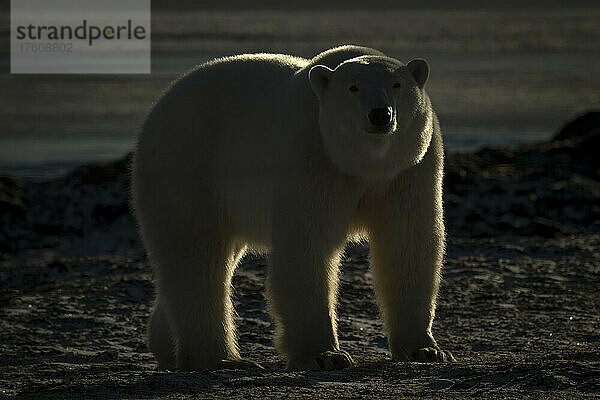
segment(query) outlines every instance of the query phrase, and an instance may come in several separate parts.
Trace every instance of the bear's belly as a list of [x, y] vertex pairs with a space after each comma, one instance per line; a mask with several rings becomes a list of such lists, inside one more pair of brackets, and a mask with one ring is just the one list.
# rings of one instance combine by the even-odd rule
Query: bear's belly
[[273, 183], [267, 177], [245, 177], [225, 179], [220, 182], [221, 190], [221, 198], [228, 224], [231, 228], [235, 239], [256, 247], [270, 247], [273, 217]]

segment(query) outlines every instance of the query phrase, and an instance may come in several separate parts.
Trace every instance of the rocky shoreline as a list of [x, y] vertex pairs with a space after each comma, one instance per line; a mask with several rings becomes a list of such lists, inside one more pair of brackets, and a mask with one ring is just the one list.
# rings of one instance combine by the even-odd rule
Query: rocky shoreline
[[[600, 112], [591, 112], [569, 123], [549, 142], [513, 148], [485, 148], [473, 153], [447, 152], [444, 190], [445, 211], [448, 233], [452, 236], [471, 238], [507, 236], [536, 236], [550, 238], [567, 236], [582, 233], [600, 233], [600, 121]], [[32, 248], [72, 247], [73, 242], [80, 243], [81, 238], [90, 234], [111, 232], [119, 237], [112, 249], [108, 242], [105, 248], [99, 248], [100, 253], [140, 248], [129, 203], [129, 169], [131, 154], [115, 162], [82, 166], [63, 177], [38, 182], [0, 176], [0, 251], [11, 253]]]

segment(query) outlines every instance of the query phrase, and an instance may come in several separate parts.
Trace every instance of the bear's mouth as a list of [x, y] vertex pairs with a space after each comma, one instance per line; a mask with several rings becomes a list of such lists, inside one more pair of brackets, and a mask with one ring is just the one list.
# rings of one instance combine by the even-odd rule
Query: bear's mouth
[[389, 125], [379, 127], [369, 126], [363, 129], [363, 131], [367, 133], [367, 135], [374, 137], [385, 137], [393, 135], [395, 131], [395, 124], [393, 123], [387, 124]]
[[369, 135], [380, 136], [385, 135], [389, 135], [393, 134], [393, 132], [390, 128], [392, 127], [388, 128], [371, 128], [366, 131]]

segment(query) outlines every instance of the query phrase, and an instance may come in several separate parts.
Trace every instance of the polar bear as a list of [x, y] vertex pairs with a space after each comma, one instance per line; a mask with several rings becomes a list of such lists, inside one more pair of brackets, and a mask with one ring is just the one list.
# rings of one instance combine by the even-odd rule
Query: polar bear
[[354, 364], [350, 355], [339, 347], [336, 325], [336, 307], [339, 259], [347, 240], [359, 237], [369, 239], [375, 290], [393, 360], [453, 361], [452, 354], [439, 348], [431, 332], [444, 248], [444, 231], [442, 201], [443, 147], [438, 122], [424, 88], [430, 71], [427, 62], [418, 58], [406, 64], [367, 47], [343, 46], [323, 52], [310, 60], [279, 54], [250, 54], [217, 59], [196, 67], [173, 84], [151, 111], [139, 136], [132, 169], [133, 204], [155, 274], [157, 287], [156, 300], [149, 324], [148, 343], [161, 368], [183, 370], [255, 367], [254, 361], [240, 358], [230, 297], [231, 279], [236, 265], [246, 250], [269, 251], [267, 287], [268, 305], [276, 327], [275, 346], [285, 356], [290, 369], [338, 369]]

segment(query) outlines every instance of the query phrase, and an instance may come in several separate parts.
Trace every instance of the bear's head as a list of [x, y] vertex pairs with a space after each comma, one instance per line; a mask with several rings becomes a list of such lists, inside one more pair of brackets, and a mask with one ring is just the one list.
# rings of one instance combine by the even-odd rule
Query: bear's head
[[387, 179], [420, 162], [427, 151], [433, 132], [433, 115], [428, 97], [423, 91], [429, 75], [429, 65], [425, 60], [415, 59], [406, 64], [392, 58], [377, 56], [361, 56], [343, 62], [333, 70], [323, 65], [314, 65], [309, 72], [310, 84], [319, 101], [319, 125], [326, 153], [335, 167], [346, 173], [368, 179]]

